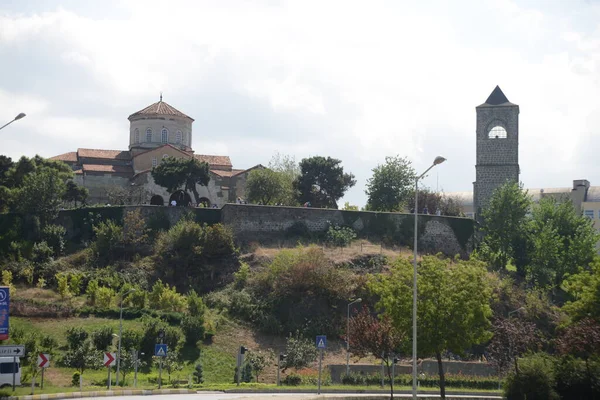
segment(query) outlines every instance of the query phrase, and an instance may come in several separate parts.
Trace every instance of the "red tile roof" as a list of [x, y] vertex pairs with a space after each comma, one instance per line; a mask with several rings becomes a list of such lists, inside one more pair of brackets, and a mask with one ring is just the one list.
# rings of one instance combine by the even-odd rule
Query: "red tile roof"
[[92, 172], [113, 173], [132, 174], [133, 170], [131, 166], [107, 165], [87, 164], [83, 164], [82, 168], [84, 173], [87, 172]]
[[175, 116], [187, 118], [194, 121], [192, 118], [181, 112], [165, 102], [163, 102], [161, 97], [161, 101], [160, 101], [130, 115], [129, 118], [130, 120], [134, 117], [140, 116], [165, 115]]
[[55, 160], [69, 162], [77, 162], [77, 152], [70, 152], [59, 155], [50, 158], [50, 160]]
[[79, 157], [90, 158], [109, 159], [130, 160], [131, 156], [129, 151], [115, 150], [90, 149], [85, 149], [81, 148], [77, 151]]
[[246, 170], [235, 170], [237, 169], [226, 171], [228, 170], [219, 170], [211, 169], [210, 172], [222, 177], [230, 177], [238, 174], [245, 171]]
[[227, 156], [205, 155], [195, 154], [194, 157], [200, 161], [205, 162], [207, 162], [211, 167], [218, 166], [222, 166], [231, 167], [232, 165], [230, 158]]

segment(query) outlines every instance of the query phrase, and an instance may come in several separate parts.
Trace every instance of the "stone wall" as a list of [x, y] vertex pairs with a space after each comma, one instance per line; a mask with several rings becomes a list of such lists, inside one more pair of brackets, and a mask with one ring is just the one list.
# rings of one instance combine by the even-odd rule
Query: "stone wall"
[[[399, 245], [412, 245], [414, 228], [413, 214], [350, 211], [292, 207], [227, 204], [220, 209], [148, 206], [103, 207], [61, 211], [58, 222], [67, 228], [70, 239], [82, 236], [88, 228], [90, 212], [95, 219], [110, 218], [121, 221], [127, 211], [139, 209], [150, 226], [172, 226], [185, 215], [192, 213], [196, 221], [204, 223], [223, 223], [231, 228], [239, 244], [254, 242], [265, 243], [285, 239], [294, 240], [303, 235], [318, 237], [326, 231], [330, 224], [353, 227], [359, 237]], [[421, 215], [418, 220], [419, 250], [424, 253], [435, 253], [440, 252], [452, 256], [459, 254], [464, 257], [469, 254], [474, 230], [474, 221], [467, 218]]]
[[[473, 362], [449, 361], [443, 361], [444, 372], [447, 374], [484, 377], [497, 376], [496, 370], [489, 363]], [[350, 364], [349, 368], [351, 373], [365, 375], [371, 375], [380, 374], [382, 370], [381, 365], [364, 365]], [[433, 360], [424, 360], [419, 364], [418, 369], [419, 373], [424, 373], [429, 376], [438, 377], [438, 368], [437, 361]], [[340, 383], [342, 377], [346, 371], [346, 364], [337, 365], [333, 364], [327, 366], [333, 383]], [[397, 364], [395, 368], [395, 376], [408, 374], [412, 374], [412, 365], [402, 364]], [[387, 368], [385, 372], [387, 375]]]

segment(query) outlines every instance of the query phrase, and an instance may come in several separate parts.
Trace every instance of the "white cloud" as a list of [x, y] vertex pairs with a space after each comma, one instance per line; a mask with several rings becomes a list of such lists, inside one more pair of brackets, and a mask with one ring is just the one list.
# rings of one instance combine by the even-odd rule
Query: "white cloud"
[[[235, 165], [266, 164], [274, 151], [302, 156], [320, 154], [340, 157], [360, 181], [348, 197], [353, 203], [364, 203], [363, 186], [373, 167], [388, 155], [399, 154], [414, 159], [417, 169], [426, 168], [435, 154], [442, 153], [450, 160], [439, 169], [440, 185], [447, 190], [469, 190], [474, 176], [475, 106], [481, 103], [498, 83], [511, 101], [521, 104], [521, 162], [524, 182], [531, 186], [565, 186], [571, 179], [584, 176], [600, 185], [600, 174], [579, 160], [581, 145], [598, 133], [600, 42], [600, 12], [597, 6], [581, 1], [548, 5], [543, 0], [527, 7], [510, 0], [449, 2], [341, 1], [228, 2], [186, 1], [155, 2], [132, 0], [106, 6], [101, 18], [83, 10], [59, 8], [35, 14], [0, 10], [0, 50], [8, 56], [0, 67], [4, 76], [23, 74], [24, 83], [0, 83], [0, 102], [10, 117], [19, 106], [32, 116], [11, 126], [11, 132], [21, 133], [1, 142], [2, 151], [14, 157], [24, 153], [58, 154], [80, 147], [126, 148], [128, 137], [126, 115], [154, 101], [162, 89], [168, 102], [197, 119], [194, 128], [194, 145], [199, 153], [220, 152], [230, 154]], [[23, 65], [28, 50], [39, 65]], [[559, 172], [557, 165], [568, 165]]]

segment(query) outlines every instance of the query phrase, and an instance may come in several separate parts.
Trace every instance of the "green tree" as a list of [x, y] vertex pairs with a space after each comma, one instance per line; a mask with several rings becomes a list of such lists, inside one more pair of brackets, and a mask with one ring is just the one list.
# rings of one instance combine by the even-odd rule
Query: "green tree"
[[66, 183], [66, 187], [65, 192], [63, 196], [63, 201], [69, 203], [73, 203], [76, 208], [79, 203], [83, 205], [86, 201], [89, 194], [88, 189], [82, 186], [77, 185], [73, 180], [68, 180]]
[[574, 320], [579, 320], [588, 317], [593, 318], [600, 322], [600, 258], [596, 258], [588, 268], [582, 269], [579, 273], [569, 276], [563, 283], [563, 287], [570, 298], [563, 308]]
[[344, 194], [347, 190], [355, 185], [356, 181], [353, 174], [344, 172], [341, 161], [330, 157], [315, 156], [303, 159], [300, 163], [300, 174], [294, 182], [294, 187], [299, 193], [299, 202], [302, 203], [310, 202], [313, 207], [324, 208], [337, 208], [337, 202]]
[[[460, 202], [455, 198], [451, 196], [448, 196], [443, 193], [431, 191], [429, 188], [419, 189], [419, 195], [418, 199], [419, 211], [422, 211], [426, 206], [430, 214], [434, 214], [439, 210], [442, 216], [458, 216], [462, 215]], [[410, 193], [407, 204], [407, 209], [413, 209], [415, 201], [414, 196], [414, 188]]]
[[[421, 357], [434, 355], [438, 361], [441, 395], [445, 399], [445, 382], [442, 364], [442, 353], [446, 350], [461, 354], [472, 345], [482, 343], [490, 338], [489, 325], [492, 312], [489, 303], [491, 292], [486, 275], [485, 263], [473, 260], [466, 261], [445, 259], [437, 256], [423, 256], [418, 271], [418, 337], [419, 353]], [[376, 276], [371, 279], [368, 285], [373, 294], [379, 297], [377, 306], [384, 314], [389, 316], [400, 333], [408, 338], [412, 338], [412, 308], [413, 266], [408, 258], [398, 258], [391, 268], [390, 274]]]
[[109, 326], [106, 326], [94, 331], [93, 331], [91, 336], [93, 345], [96, 349], [100, 351], [104, 351], [108, 349], [108, 347], [112, 344], [113, 338], [113, 328]]
[[250, 351], [246, 356], [246, 361], [248, 365], [250, 365], [252, 371], [256, 377], [256, 382], [259, 383], [259, 374], [268, 366], [273, 362], [274, 355], [273, 355], [272, 351], [264, 352], [258, 350], [256, 351]]
[[283, 205], [294, 206], [298, 204], [297, 193], [294, 187], [294, 182], [300, 175], [300, 168], [298, 163], [296, 162], [295, 157], [287, 155], [282, 155], [279, 153], [275, 153], [269, 163], [267, 168], [280, 174], [282, 186], [282, 191], [280, 195], [280, 201]]
[[153, 168], [151, 174], [156, 184], [166, 188], [170, 194], [182, 188], [186, 192], [190, 191], [193, 193], [196, 203], [200, 204], [200, 196], [195, 185], [207, 186], [210, 179], [209, 172], [209, 165], [205, 162], [201, 162], [194, 158], [184, 159], [180, 159], [173, 157], [168, 157], [161, 162], [158, 166]]
[[313, 342], [305, 338], [298, 332], [294, 335], [290, 335], [287, 339], [285, 352], [287, 356], [284, 360], [281, 366], [284, 371], [288, 368], [302, 369], [308, 366], [316, 360], [318, 355], [318, 352]]
[[54, 169], [41, 169], [25, 176], [21, 185], [15, 193], [15, 206], [17, 211], [23, 214], [33, 215], [39, 218], [41, 227], [44, 227], [56, 218], [66, 189], [66, 186], [58, 171]]
[[284, 174], [268, 169], [261, 168], [252, 170], [249, 175], [246, 182], [246, 189], [247, 197], [250, 202], [257, 203], [259, 202], [264, 205], [271, 205], [283, 202], [285, 194]]
[[203, 373], [203, 367], [201, 363], [197, 363], [194, 368], [193, 377], [194, 375], [194, 382], [197, 384], [201, 384], [204, 382]]
[[368, 209], [374, 211], [399, 211], [403, 210], [410, 195], [416, 176], [412, 163], [406, 158], [395, 156], [395, 157], [385, 157], [385, 163], [376, 167], [372, 170], [373, 176], [367, 180], [366, 193], [368, 197], [367, 204]]
[[514, 260], [519, 272], [524, 276], [525, 261], [519, 262], [523, 257], [517, 253], [517, 249], [522, 248], [517, 244], [523, 241], [526, 236], [526, 217], [531, 205], [531, 199], [517, 182], [508, 182], [495, 190], [487, 206], [482, 212], [483, 222], [482, 229], [484, 236], [480, 250], [482, 257], [491, 264], [495, 270], [504, 270], [510, 261]]
[[526, 270], [528, 280], [535, 285], [543, 287], [559, 287], [566, 276], [577, 273], [581, 268], [587, 268], [596, 255], [596, 244], [600, 238], [594, 228], [591, 221], [577, 212], [571, 201], [558, 201], [552, 197], [541, 199], [539, 203], [533, 207], [531, 220], [528, 226], [528, 235], [531, 245], [532, 252], [529, 258], [530, 262]]
[[88, 369], [97, 367], [102, 355], [92, 347], [90, 342], [87, 338], [79, 347], [70, 347], [63, 357], [62, 362], [63, 365], [71, 368], [75, 368], [80, 372], [81, 376], [85, 370]]

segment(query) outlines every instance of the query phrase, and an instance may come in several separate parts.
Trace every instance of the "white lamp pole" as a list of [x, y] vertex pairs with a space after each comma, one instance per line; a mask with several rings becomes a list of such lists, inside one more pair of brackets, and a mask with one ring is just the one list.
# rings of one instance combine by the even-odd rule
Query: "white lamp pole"
[[350, 375], [349, 374], [349, 336], [349, 330], [350, 310], [350, 306], [353, 304], [361, 302], [363, 300], [360, 298], [357, 299], [349, 303], [347, 307], [347, 326], [346, 347], [346, 376]]
[[14, 119], [4, 125], [0, 127], [0, 130], [9, 125], [15, 121], [16, 121], [25, 117], [27, 115], [24, 113], [19, 113]]
[[116, 380], [116, 386], [120, 385], [119, 384], [120, 361], [121, 351], [122, 329], [122, 321], [123, 305], [123, 301], [124, 297], [131, 293], [135, 291], [135, 289], [132, 289], [127, 292], [121, 296], [120, 303], [120, 324], [119, 328], [118, 345], [117, 363]]
[[443, 163], [446, 159], [438, 155], [431, 166], [422, 174], [415, 178], [415, 194], [414, 217], [414, 225], [413, 266], [413, 338], [413, 351], [412, 358], [413, 356], [412, 375], [413, 380], [412, 391], [412, 396], [413, 400], [417, 400], [417, 248], [418, 226], [417, 222], [418, 212], [418, 181], [430, 170], [437, 165]]

